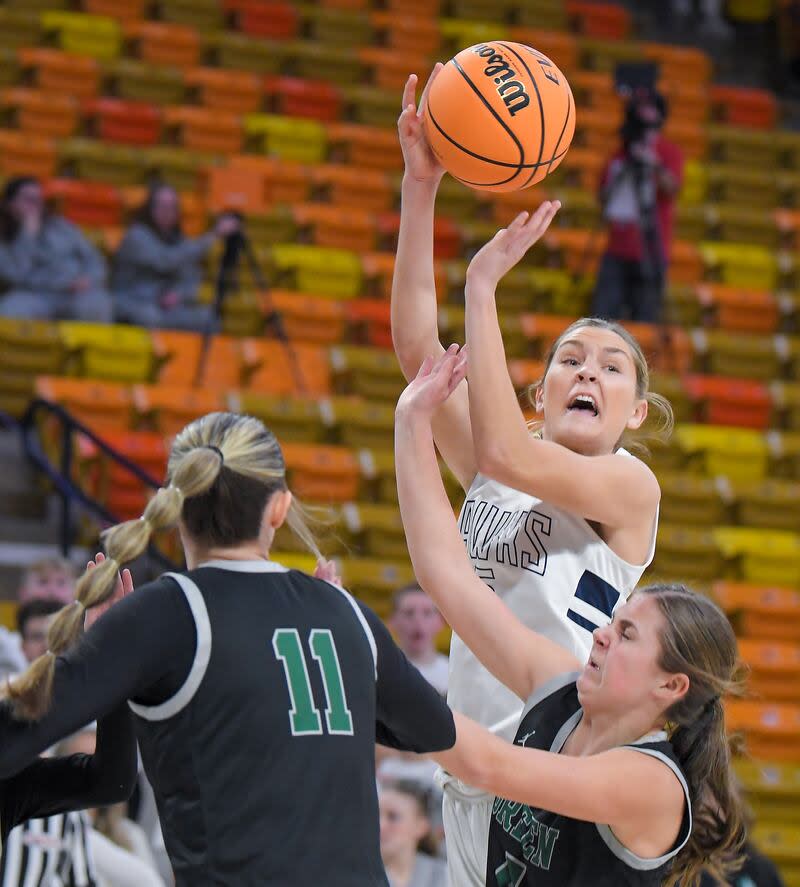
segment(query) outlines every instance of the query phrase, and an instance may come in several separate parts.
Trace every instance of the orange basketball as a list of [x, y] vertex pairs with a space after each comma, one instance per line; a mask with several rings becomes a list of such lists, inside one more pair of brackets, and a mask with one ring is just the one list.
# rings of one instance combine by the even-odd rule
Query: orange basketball
[[516, 191], [540, 182], [559, 165], [570, 145], [575, 129], [575, 108], [572, 92], [565, 76], [551, 60], [529, 46], [502, 40], [472, 46], [459, 52], [438, 74], [428, 94], [423, 118], [426, 134], [435, 155], [452, 176], [472, 188], [493, 191]]

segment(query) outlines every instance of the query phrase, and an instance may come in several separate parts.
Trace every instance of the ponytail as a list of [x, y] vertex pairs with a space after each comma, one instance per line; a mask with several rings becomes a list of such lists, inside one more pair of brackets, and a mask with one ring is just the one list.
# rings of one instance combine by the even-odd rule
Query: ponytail
[[140, 556], [146, 550], [153, 532], [175, 526], [181, 515], [184, 499], [206, 493], [217, 480], [222, 464], [221, 456], [208, 447], [200, 447], [185, 454], [174, 467], [170, 484], [159, 489], [147, 505], [141, 518], [125, 522], [109, 529], [102, 535], [107, 555], [102, 563], [84, 573], [77, 583], [75, 600], [57, 613], [48, 633], [48, 651], [36, 659], [23, 674], [6, 682], [5, 694], [11, 701], [14, 714], [23, 720], [37, 720], [45, 714], [51, 702], [56, 659], [74, 645], [82, 635], [85, 611], [106, 601], [113, 593], [120, 567]]

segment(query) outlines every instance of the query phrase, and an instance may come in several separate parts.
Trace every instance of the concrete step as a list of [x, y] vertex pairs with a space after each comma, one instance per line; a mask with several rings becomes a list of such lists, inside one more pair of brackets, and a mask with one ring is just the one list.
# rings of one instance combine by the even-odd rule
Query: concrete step
[[19, 516], [25, 518], [44, 518], [47, 513], [47, 495], [42, 489], [35, 472], [26, 459], [21, 439], [18, 434], [8, 431], [0, 432], [0, 516]]

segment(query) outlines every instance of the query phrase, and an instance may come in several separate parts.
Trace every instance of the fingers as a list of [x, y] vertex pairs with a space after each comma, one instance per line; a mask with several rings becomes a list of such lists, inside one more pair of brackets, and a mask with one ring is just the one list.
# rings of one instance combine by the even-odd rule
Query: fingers
[[126, 568], [121, 573], [121, 581], [124, 596], [134, 591], [134, 586], [131, 571]]
[[437, 75], [444, 67], [441, 62], [437, 62], [434, 67], [426, 83], [419, 104], [419, 109], [418, 114], [425, 106], [430, 89]]
[[416, 74], [410, 74], [405, 84], [402, 99], [402, 107], [405, 112], [409, 105], [415, 105], [416, 88], [418, 79]]
[[417, 375], [417, 378], [424, 378], [430, 375], [434, 367], [435, 362], [433, 357], [429, 356], [423, 360]]

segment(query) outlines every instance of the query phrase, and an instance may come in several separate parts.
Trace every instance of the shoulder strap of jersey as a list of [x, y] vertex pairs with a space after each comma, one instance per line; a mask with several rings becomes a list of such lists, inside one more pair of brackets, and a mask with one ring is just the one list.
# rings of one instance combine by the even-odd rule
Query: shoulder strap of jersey
[[145, 706], [129, 701], [129, 706], [135, 714], [148, 721], [161, 721], [173, 717], [190, 703], [197, 691], [205, 675], [210, 660], [212, 640], [210, 620], [204, 598], [198, 586], [185, 575], [176, 573], [166, 573], [162, 575], [171, 579], [177, 583], [185, 596], [195, 623], [196, 633], [196, 649], [193, 661], [185, 681], [173, 696], [156, 706]]

